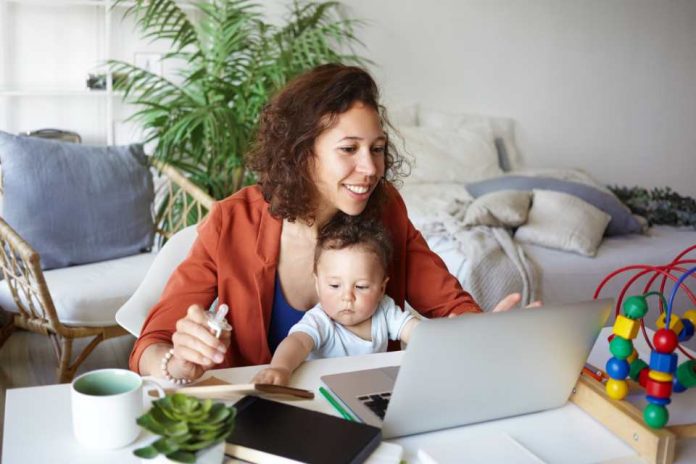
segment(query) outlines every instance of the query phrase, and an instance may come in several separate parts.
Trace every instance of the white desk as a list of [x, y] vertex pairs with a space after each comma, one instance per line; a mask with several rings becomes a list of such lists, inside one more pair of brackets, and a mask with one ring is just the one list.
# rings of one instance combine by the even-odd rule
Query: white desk
[[[593, 462], [630, 463], [642, 462], [629, 446], [625, 444], [573, 404], [558, 409], [512, 418], [393, 440], [404, 447], [404, 458], [410, 462], [418, 462], [417, 453], [422, 448], [458, 458], [458, 462], [492, 462], [513, 451], [516, 457], [512, 462], [587, 463]], [[130, 447], [108, 452], [91, 451], [81, 447], [72, 437], [69, 385], [64, 385], [12, 389], [7, 391], [2, 462], [6, 464], [57, 463], [138, 463], [138, 459], [132, 455], [132, 450], [152, 440], [144, 434]], [[315, 400], [297, 401], [292, 404], [331, 414], [338, 415], [318, 392], [320, 375], [366, 368], [399, 364], [403, 353], [396, 352], [357, 357], [320, 360], [304, 363], [293, 379], [293, 385], [316, 392]], [[669, 412], [681, 411], [695, 421], [696, 389], [675, 396]], [[247, 383], [260, 366], [214, 371], [217, 377], [236, 383]], [[677, 463], [696, 463], [696, 440], [680, 440], [677, 445]], [[606, 333], [602, 333], [589, 361], [601, 367], [608, 356]], [[636, 344], [644, 359], [648, 356], [642, 341]]]

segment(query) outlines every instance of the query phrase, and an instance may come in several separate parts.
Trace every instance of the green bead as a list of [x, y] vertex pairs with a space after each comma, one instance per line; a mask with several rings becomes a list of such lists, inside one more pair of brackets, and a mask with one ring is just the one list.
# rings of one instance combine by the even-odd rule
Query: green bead
[[628, 358], [633, 351], [633, 345], [631, 341], [623, 338], [619, 336], [614, 336], [609, 345], [612, 355], [617, 358], [622, 360]]
[[633, 380], [637, 382], [639, 381], [639, 377], [640, 373], [644, 368], [649, 368], [648, 364], [644, 361], [640, 359], [635, 359], [630, 365], [629, 377]]
[[645, 297], [638, 295], [628, 297], [623, 304], [623, 311], [625, 316], [631, 319], [635, 320], [640, 319], [644, 317], [648, 310], [648, 306]]
[[688, 360], [680, 365], [677, 369], [676, 376], [679, 382], [682, 385], [687, 388], [691, 388], [696, 387], [696, 360]]
[[659, 429], [665, 426], [669, 419], [669, 413], [666, 407], [652, 403], [648, 403], [644, 410], [643, 417], [646, 424], [650, 427], [654, 429]]

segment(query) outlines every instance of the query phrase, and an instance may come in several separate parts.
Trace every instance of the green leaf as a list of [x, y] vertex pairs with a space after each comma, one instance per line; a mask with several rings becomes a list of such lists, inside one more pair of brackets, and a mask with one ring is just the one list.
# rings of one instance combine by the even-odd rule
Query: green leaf
[[180, 443], [174, 440], [167, 438], [161, 438], [156, 440], [152, 445], [159, 453], [167, 455], [176, 451], [180, 449]]
[[156, 457], [159, 453], [157, 449], [153, 446], [148, 446], [140, 448], [133, 451], [133, 454], [141, 458], [152, 459]]
[[185, 451], [179, 450], [167, 455], [167, 458], [173, 461], [182, 463], [191, 464], [195, 463], [196, 457], [194, 453], [187, 452]]

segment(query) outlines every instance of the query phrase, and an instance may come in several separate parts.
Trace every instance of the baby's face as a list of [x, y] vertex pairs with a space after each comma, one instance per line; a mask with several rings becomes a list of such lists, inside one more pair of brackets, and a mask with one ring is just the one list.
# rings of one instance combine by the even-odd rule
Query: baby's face
[[335, 321], [345, 326], [354, 326], [370, 318], [374, 313], [385, 291], [387, 279], [377, 256], [372, 252], [361, 247], [350, 247], [339, 250], [323, 250], [318, 263], [315, 279], [319, 300], [325, 312]]

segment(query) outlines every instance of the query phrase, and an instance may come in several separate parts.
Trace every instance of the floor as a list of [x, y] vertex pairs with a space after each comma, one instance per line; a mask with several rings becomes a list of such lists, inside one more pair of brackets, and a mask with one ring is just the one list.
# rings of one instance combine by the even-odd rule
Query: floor
[[[0, 457], [2, 452], [5, 402], [5, 393], [7, 389], [13, 388], [56, 384], [56, 368], [57, 362], [52, 345], [48, 337], [24, 331], [15, 331], [0, 350]], [[78, 369], [77, 374], [96, 369], [112, 367], [127, 368], [128, 357], [135, 339], [129, 335], [104, 341], [97, 347]], [[76, 341], [73, 353], [78, 352], [89, 342], [86, 340]]]

